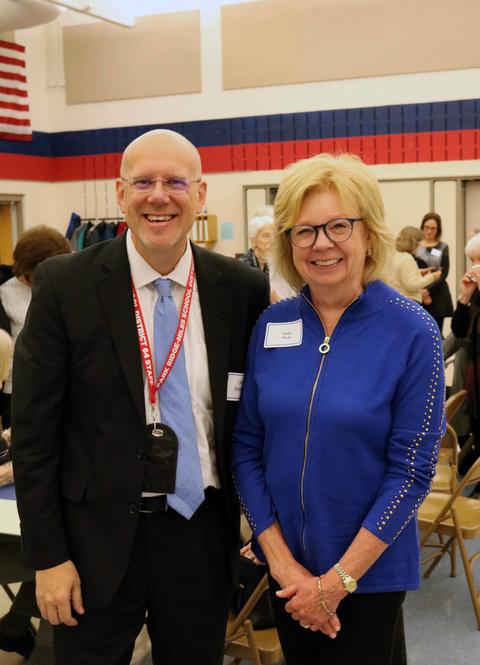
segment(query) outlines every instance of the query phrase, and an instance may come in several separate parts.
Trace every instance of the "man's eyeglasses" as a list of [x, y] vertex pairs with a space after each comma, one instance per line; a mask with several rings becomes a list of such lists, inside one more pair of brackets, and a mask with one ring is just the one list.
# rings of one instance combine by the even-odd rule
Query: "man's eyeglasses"
[[317, 225], [297, 225], [287, 230], [291, 243], [297, 247], [302, 248], [307, 248], [313, 246], [317, 239], [319, 231], [323, 229], [327, 238], [332, 242], [338, 243], [346, 241], [351, 237], [353, 230], [353, 224], [358, 221], [363, 221], [362, 217], [356, 218], [340, 218], [331, 220], [325, 224]]
[[191, 183], [196, 183], [201, 182], [201, 178], [193, 180], [178, 177], [164, 178], [133, 178], [129, 179], [121, 177], [121, 180], [128, 183], [134, 191], [145, 193], [151, 192], [155, 187], [157, 182], [161, 182], [163, 186], [164, 190], [167, 194], [175, 194], [187, 192]]

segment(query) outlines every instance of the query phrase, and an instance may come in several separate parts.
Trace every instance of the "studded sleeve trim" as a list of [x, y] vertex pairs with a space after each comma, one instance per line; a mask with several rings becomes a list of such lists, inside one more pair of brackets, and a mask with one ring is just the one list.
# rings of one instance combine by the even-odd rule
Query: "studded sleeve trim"
[[432, 318], [418, 304], [403, 298], [396, 298], [391, 301], [391, 306], [409, 310], [413, 319], [421, 319], [411, 343], [406, 366], [392, 404], [392, 428], [387, 447], [387, 466], [385, 480], [370, 511], [362, 525], [390, 545], [413, 518], [428, 492], [434, 475], [439, 445], [445, 430], [444, 407], [444, 374], [441, 337], [438, 328]]

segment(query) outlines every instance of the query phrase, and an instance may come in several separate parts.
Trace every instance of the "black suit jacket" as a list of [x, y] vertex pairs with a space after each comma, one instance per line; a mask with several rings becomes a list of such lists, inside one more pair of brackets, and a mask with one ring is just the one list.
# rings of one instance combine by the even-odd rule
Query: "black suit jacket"
[[[72, 558], [81, 576], [85, 606], [95, 608], [106, 605], [124, 576], [134, 539], [143, 480], [146, 437], [142, 368], [138, 345], [125, 240], [124, 236], [92, 247], [76, 254], [56, 257], [41, 264], [35, 273], [32, 301], [23, 330], [17, 341], [14, 361], [13, 416], [13, 461], [26, 564], [35, 569], [45, 569]], [[229, 536], [232, 573], [238, 554], [238, 509], [232, 486], [230, 468], [230, 440], [237, 403], [226, 400], [228, 372], [244, 372], [246, 347], [255, 320], [268, 303], [268, 284], [262, 273], [235, 261], [193, 246], [195, 265], [204, 326], [213, 403], [216, 460], [225, 502], [225, 518]]]

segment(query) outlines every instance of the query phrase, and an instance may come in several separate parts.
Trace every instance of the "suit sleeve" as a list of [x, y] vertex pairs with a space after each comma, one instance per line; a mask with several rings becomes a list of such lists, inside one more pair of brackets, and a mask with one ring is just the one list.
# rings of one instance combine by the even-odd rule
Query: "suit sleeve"
[[444, 403], [444, 374], [441, 339], [437, 326], [431, 325], [418, 330], [411, 341], [405, 367], [392, 404], [392, 427], [387, 447], [387, 464], [384, 482], [371, 509], [362, 525], [385, 542], [391, 544], [415, 516], [420, 505], [428, 494], [435, 470], [439, 444], [445, 432]]
[[64, 404], [67, 388], [69, 359], [68, 352], [68, 340], [50, 275], [46, 266], [40, 265], [35, 272], [32, 300], [23, 329], [16, 342], [13, 370], [12, 419], [12, 451], [17, 501], [21, 524], [25, 564], [36, 570], [55, 566], [70, 558], [68, 549], [60, 498], [59, 471], [62, 451]]
[[462, 303], [458, 302], [456, 308], [452, 317], [451, 326], [452, 331], [455, 337], [461, 339], [466, 338], [468, 334], [468, 330], [470, 321], [470, 306]]

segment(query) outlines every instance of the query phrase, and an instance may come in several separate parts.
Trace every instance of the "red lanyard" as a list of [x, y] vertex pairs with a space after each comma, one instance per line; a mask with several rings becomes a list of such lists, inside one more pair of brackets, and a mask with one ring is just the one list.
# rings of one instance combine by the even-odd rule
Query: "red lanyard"
[[137, 292], [132, 279], [132, 291], [135, 314], [135, 319], [141, 356], [149, 388], [150, 404], [151, 402], [153, 419], [155, 420], [154, 414], [156, 402], [156, 394], [160, 387], [166, 380], [180, 352], [182, 346], [188, 320], [192, 299], [195, 277], [194, 263], [192, 258], [188, 277], [177, 328], [175, 336], [162, 369], [156, 381], [154, 378], [154, 364], [152, 356], [151, 349]]

